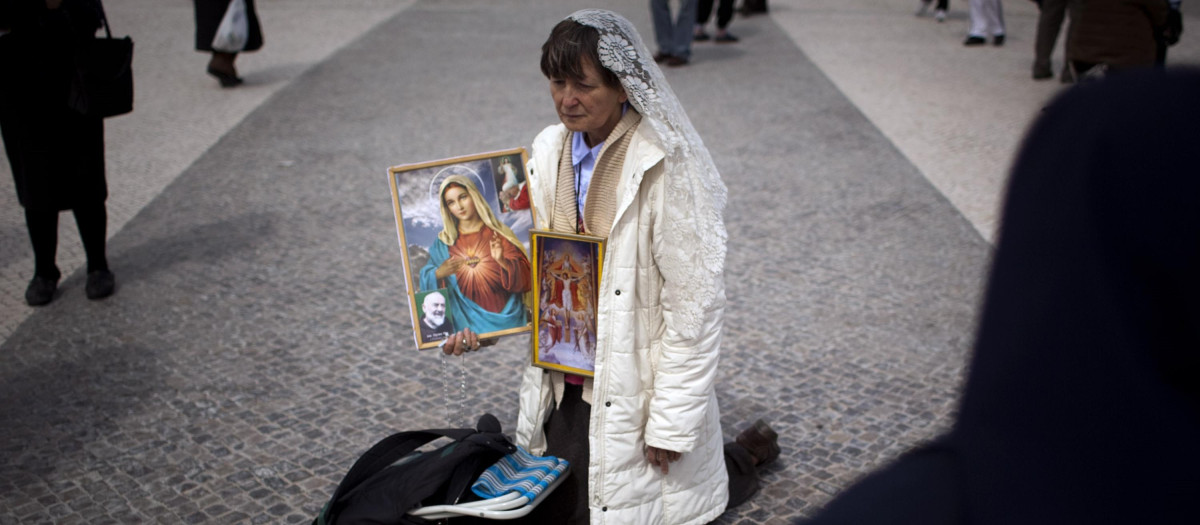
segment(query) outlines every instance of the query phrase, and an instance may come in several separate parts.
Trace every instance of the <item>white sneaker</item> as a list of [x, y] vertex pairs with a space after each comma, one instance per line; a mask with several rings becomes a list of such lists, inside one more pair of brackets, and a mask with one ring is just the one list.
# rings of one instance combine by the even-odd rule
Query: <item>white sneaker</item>
[[937, 22], [944, 22], [946, 17], [946, 11], [940, 9], [935, 12], [934, 18], [935, 18]]

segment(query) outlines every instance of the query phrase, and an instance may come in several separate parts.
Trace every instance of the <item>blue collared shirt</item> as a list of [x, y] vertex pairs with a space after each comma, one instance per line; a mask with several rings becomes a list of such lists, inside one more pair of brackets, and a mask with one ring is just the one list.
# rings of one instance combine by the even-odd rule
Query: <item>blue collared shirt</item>
[[572, 162], [576, 176], [577, 211], [581, 217], [598, 155], [603, 147], [604, 142], [599, 143], [593, 147], [589, 148], [585, 141], [583, 132], [574, 132], [572, 142]]

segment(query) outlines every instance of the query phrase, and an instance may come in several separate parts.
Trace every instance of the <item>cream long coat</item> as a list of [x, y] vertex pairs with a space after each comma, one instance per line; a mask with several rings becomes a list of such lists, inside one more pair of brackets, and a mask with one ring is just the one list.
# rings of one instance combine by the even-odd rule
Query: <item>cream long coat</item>
[[[649, 125], [642, 121], [627, 151], [619, 184], [616, 217], [608, 238], [599, 293], [597, 361], [592, 393], [590, 463], [586, 471], [575, 466], [572, 475], [589, 475], [589, 502], [592, 524], [705, 524], [722, 514], [729, 500], [718, 406], [714, 390], [725, 302], [723, 280], [719, 277], [704, 285], [714, 287], [717, 296], [696, 338], [685, 339], [672, 326], [671, 287], [681, 285], [659, 271], [655, 255], [667, 249], [687, 249], [658, 232], [663, 232], [664, 154], [644, 128]], [[555, 184], [566, 128], [561, 123], [547, 128], [535, 138], [528, 170], [531, 202], [536, 212], [538, 228], [548, 229], [555, 198]], [[543, 426], [553, 399], [551, 380], [547, 371], [530, 366], [524, 371], [516, 441], [537, 455], [546, 449]], [[642, 451], [646, 444], [684, 453], [665, 476], [647, 462]], [[707, 224], [692, 224], [696, 228], [713, 227]]]

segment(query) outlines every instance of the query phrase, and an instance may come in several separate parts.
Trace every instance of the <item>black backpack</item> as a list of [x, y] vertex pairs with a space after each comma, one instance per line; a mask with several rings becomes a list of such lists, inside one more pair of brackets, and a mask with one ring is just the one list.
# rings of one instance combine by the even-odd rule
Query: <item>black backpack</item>
[[[407, 515], [409, 511], [422, 506], [461, 503], [477, 498], [467, 489], [485, 469], [517, 448], [502, 434], [498, 420], [490, 413], [479, 418], [476, 429], [439, 429], [401, 432], [388, 437], [372, 447], [358, 459], [340, 483], [331, 499], [314, 521], [314, 525], [418, 525], [431, 523], [424, 519]], [[431, 452], [414, 452], [418, 448], [440, 437], [455, 440]]]

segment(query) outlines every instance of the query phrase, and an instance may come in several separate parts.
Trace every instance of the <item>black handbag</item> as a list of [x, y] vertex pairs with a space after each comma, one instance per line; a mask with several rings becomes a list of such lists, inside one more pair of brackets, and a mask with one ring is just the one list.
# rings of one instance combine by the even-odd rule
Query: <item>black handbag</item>
[[106, 38], [93, 38], [85, 40], [75, 51], [75, 69], [69, 92], [68, 105], [78, 113], [93, 117], [110, 117], [131, 112], [133, 108], [133, 75], [132, 70], [133, 42], [128, 36], [118, 39], [112, 37], [110, 27], [102, 7], [97, 0], [96, 4], [106, 33]]

